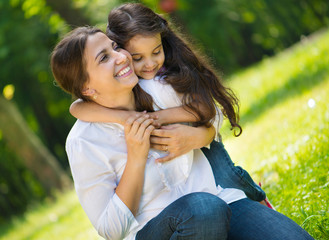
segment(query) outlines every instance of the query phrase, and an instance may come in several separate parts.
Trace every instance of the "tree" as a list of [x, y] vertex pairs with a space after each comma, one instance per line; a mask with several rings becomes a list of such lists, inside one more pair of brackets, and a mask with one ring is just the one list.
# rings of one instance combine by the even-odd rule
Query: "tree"
[[56, 159], [49, 151], [40, 140], [30, 129], [14, 103], [11, 102], [0, 96], [0, 107], [1, 111], [0, 120], [0, 124], [3, 137], [7, 142], [8, 146], [22, 159], [26, 167], [32, 172], [33, 172], [47, 192], [50, 193], [52, 189], [63, 189], [70, 186], [71, 181], [67, 175], [59, 165]]

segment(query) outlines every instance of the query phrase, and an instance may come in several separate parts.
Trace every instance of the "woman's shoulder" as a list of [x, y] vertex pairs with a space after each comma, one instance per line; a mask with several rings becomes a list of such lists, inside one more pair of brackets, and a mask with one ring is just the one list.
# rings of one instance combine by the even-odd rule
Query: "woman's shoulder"
[[70, 131], [67, 138], [67, 142], [72, 141], [78, 141], [82, 139], [85, 141], [92, 142], [97, 142], [111, 139], [116, 138], [122, 136], [124, 136], [124, 129], [122, 125], [114, 123], [108, 123], [86, 122], [79, 120], [77, 120]]

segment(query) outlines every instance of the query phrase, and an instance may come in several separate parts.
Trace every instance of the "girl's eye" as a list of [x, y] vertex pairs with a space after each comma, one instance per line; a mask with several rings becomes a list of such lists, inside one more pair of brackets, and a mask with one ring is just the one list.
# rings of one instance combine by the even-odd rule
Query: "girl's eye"
[[160, 48], [158, 51], [152, 53], [155, 55], [156, 55], [160, 54], [161, 50]]
[[136, 61], [137, 62], [141, 60], [143, 58], [141, 57], [133, 57], [133, 61]]

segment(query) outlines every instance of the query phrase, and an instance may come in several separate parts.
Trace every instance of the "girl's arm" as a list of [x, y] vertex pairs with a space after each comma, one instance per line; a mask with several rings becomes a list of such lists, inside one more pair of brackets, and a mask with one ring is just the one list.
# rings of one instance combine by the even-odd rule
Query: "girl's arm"
[[179, 124], [171, 124], [173, 125], [163, 126], [159, 129], [153, 130], [151, 138], [151, 147], [159, 150], [168, 151], [168, 155], [162, 158], [158, 159], [159, 162], [163, 162], [171, 160], [188, 152], [193, 149], [197, 149], [209, 145], [214, 138], [216, 132], [215, 127], [211, 126], [210, 128], [204, 127], [206, 126], [195, 127]]
[[130, 111], [114, 109], [107, 108], [95, 103], [91, 102], [86, 102], [79, 99], [72, 103], [69, 110], [72, 116], [83, 121], [90, 122], [109, 122], [118, 123], [123, 125], [130, 116], [139, 116], [140, 113], [138, 113], [134, 111]]
[[161, 125], [168, 124], [176, 123], [191, 122], [197, 122], [199, 119], [198, 115], [191, 110], [187, 107], [179, 106], [180, 107], [175, 107], [161, 110], [151, 113], [147, 113], [149, 114], [154, 118], [156, 119], [155, 123], [161, 126]]
[[152, 134], [151, 141], [152, 147], [157, 149], [162, 150], [168, 151], [168, 155], [158, 160], [163, 162], [168, 161], [174, 158], [186, 153], [191, 150], [203, 147], [209, 145], [213, 139], [218, 140], [219, 135], [218, 135], [223, 119], [223, 115], [220, 109], [216, 106], [216, 112], [217, 112], [211, 127], [210, 128], [204, 127], [206, 126], [193, 127], [180, 124], [176, 124], [162, 127], [158, 130], [154, 130]]

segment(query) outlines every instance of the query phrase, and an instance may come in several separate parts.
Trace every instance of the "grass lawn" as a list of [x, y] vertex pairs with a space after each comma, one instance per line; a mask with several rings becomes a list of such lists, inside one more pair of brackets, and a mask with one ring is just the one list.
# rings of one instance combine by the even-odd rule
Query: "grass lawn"
[[[235, 162], [249, 171], [256, 181], [261, 181], [269, 198], [278, 211], [290, 217], [308, 231], [316, 239], [329, 239], [329, 66], [329, 31], [323, 31], [303, 40], [298, 44], [273, 58], [265, 59], [261, 63], [240, 72], [230, 77], [229, 84], [237, 93], [241, 101], [241, 122], [243, 129], [243, 134], [237, 138], [233, 137], [226, 122], [222, 131], [224, 144]], [[57, 196], [56, 201], [49, 201], [34, 207], [22, 217], [16, 217], [5, 225], [0, 226], [0, 239], [29, 239], [33, 240], [54, 239], [100, 239], [87, 218], [79, 204], [76, 196], [73, 190]]]

